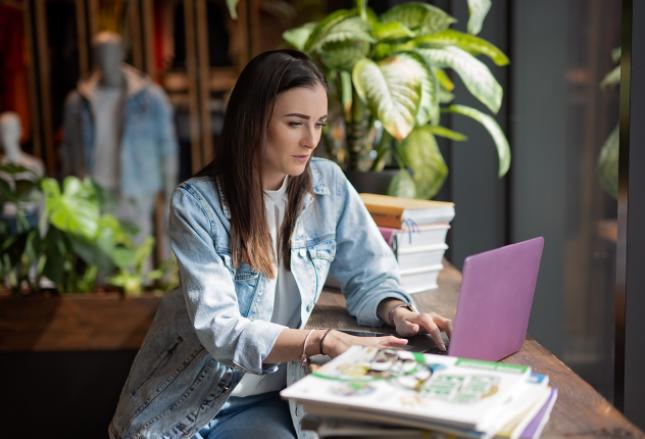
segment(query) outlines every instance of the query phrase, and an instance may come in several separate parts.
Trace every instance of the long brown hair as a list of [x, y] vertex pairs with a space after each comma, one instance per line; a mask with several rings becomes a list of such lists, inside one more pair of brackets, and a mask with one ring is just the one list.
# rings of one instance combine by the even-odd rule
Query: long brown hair
[[[296, 87], [313, 87], [317, 84], [326, 85], [323, 75], [311, 60], [301, 52], [286, 49], [265, 52], [254, 57], [242, 71], [230, 96], [223, 125], [222, 139], [217, 148], [214, 160], [198, 174], [212, 176], [215, 185], [219, 181], [231, 215], [231, 254], [234, 266], [239, 266], [241, 262], [246, 262], [254, 269], [271, 277], [275, 275], [272, 262], [272, 244], [266, 220], [262, 182], [261, 150], [266, 141], [266, 132], [275, 100], [280, 93]], [[311, 192], [312, 178], [308, 163], [302, 175], [289, 178], [287, 190], [288, 203], [279, 238], [280, 246], [279, 252], [286, 268], [290, 268], [290, 239], [306, 193]]]

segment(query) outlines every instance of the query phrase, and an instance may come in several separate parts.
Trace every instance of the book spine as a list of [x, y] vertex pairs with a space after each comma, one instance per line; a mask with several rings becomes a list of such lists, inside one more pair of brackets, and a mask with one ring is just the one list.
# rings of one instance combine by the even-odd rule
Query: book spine
[[393, 228], [389, 227], [384, 227], [378, 226], [379, 230], [384, 239], [387, 243], [387, 244], [391, 246], [393, 245], [393, 241], [398, 230], [398, 229]]
[[368, 203], [364, 203], [367, 209], [372, 215], [377, 214], [386, 216], [390, 216], [401, 217], [403, 214], [404, 208], [397, 206], [391, 206], [376, 204]]
[[369, 211], [376, 224], [380, 227], [384, 227], [397, 229], [401, 229], [402, 219], [402, 215], [392, 215], [380, 213], [373, 212]]

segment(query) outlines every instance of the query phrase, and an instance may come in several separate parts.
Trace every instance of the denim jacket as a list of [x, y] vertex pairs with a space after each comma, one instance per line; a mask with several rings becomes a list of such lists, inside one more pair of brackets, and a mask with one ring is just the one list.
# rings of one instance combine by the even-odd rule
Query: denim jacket
[[[263, 374], [275, 372], [278, 366], [263, 363], [284, 326], [270, 322], [273, 309], [258, 306], [268, 279], [243, 262], [237, 269], [232, 265], [229, 239], [230, 215], [222, 194], [207, 177], [195, 177], [181, 184], [174, 192], [170, 217], [170, 234], [180, 271], [180, 287], [162, 300], [152, 325], [134, 361], [109, 428], [110, 438], [189, 438], [215, 416], [245, 372]], [[400, 289], [396, 260], [358, 196], [338, 166], [327, 160], [314, 158], [310, 164], [313, 180], [313, 194], [306, 194], [303, 208], [298, 217], [291, 240], [291, 269], [301, 294], [301, 328], [305, 325], [322, 290], [326, 277], [330, 273], [338, 280], [347, 299], [348, 310], [360, 324], [375, 326], [382, 324], [377, 314], [378, 303], [387, 298], [395, 298], [411, 303], [410, 297]], [[287, 380], [289, 385], [303, 375], [303, 369], [294, 361], [288, 365]], [[299, 437], [307, 436], [300, 429], [301, 407], [290, 403], [291, 414]]]
[[[162, 90], [142, 73], [125, 64], [122, 69], [126, 84], [122, 118], [119, 165], [120, 180], [119, 189], [122, 193], [133, 198], [148, 197], [176, 182], [175, 177], [177, 170], [177, 144], [172, 117], [172, 108]], [[63, 141], [61, 147], [63, 175], [75, 175], [81, 177], [92, 174], [95, 164], [95, 118], [90, 101], [93, 92], [98, 83], [98, 77], [95, 73], [89, 80], [79, 82], [77, 89], [71, 92], [66, 99], [63, 126]]]

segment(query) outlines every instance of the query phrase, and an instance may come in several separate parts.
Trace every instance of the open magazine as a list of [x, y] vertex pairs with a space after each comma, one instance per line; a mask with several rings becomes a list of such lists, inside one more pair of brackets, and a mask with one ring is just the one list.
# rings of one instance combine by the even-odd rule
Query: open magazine
[[400, 425], [449, 433], [467, 437], [487, 437], [504, 428], [509, 437], [513, 437], [517, 426], [525, 426], [525, 419], [539, 410], [550, 393], [545, 381], [535, 383], [528, 366], [507, 364], [412, 352], [396, 349], [382, 349], [360, 346], [355, 346], [281, 392], [282, 397], [294, 400], [304, 405], [305, 411], [314, 415], [366, 421], [376, 423]]

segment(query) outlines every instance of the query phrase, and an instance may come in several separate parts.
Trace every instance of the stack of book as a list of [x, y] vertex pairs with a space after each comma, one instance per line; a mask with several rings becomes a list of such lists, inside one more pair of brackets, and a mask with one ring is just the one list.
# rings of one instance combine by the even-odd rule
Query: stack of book
[[535, 438], [540, 436], [557, 397], [557, 390], [548, 385], [548, 376], [533, 372], [529, 366], [490, 362], [439, 355], [417, 353], [398, 349], [382, 349], [354, 345], [344, 353], [282, 391], [280, 396], [301, 403], [307, 415], [302, 427], [315, 430], [320, 437], [344, 436], [369, 437], [398, 437]]
[[454, 203], [449, 202], [409, 199], [383, 195], [361, 193], [361, 197], [371, 215], [378, 226], [383, 236], [394, 252], [399, 264], [402, 288], [409, 293], [413, 293], [436, 288], [438, 273], [443, 267], [442, 262], [445, 251], [448, 247], [445, 242], [450, 221], [455, 217]]

